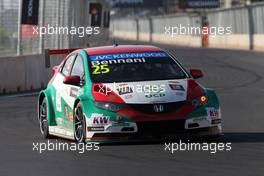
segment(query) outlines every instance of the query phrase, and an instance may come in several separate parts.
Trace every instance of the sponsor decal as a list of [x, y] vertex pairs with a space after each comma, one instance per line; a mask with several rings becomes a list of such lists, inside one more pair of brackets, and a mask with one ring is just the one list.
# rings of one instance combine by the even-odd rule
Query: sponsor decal
[[122, 84], [118, 85], [118, 86], [117, 90], [119, 95], [125, 95], [123, 94], [133, 93], [133, 89], [129, 86], [126, 84]]
[[56, 108], [58, 112], [61, 112], [61, 97], [57, 92], [56, 94]]
[[58, 125], [62, 125], [62, 123], [63, 119], [60, 117], [59, 116], [56, 120]]
[[185, 91], [184, 87], [177, 81], [169, 81], [168, 83], [170, 88], [172, 89], [170, 90], [184, 91]]
[[148, 94], [145, 94], [145, 97], [148, 98], [158, 98], [163, 97], [167, 94], [163, 93], [152, 93]]
[[129, 123], [125, 122], [117, 122], [113, 123], [110, 127], [128, 127], [131, 125]]
[[103, 126], [99, 126], [97, 127], [87, 127], [87, 130], [90, 131], [104, 131], [104, 127]]
[[76, 88], [72, 87], [70, 90], [70, 96], [76, 98], [78, 94], [78, 88]]
[[[144, 63], [146, 62], [145, 58], [132, 58], [134, 59], [129, 58], [127, 59], [119, 59], [103, 60], [99, 60], [91, 61], [92, 67], [93, 68], [95, 68], [94, 72], [95, 71], [97, 67], [98, 71], [100, 68], [99, 66], [103, 66], [106, 67], [106, 65], [113, 64], [122, 64], [137, 63]], [[105, 70], [105, 73], [108, 73], [109, 72], [109, 68], [108, 70]]]
[[171, 90], [184, 91], [185, 91], [184, 87], [182, 85], [174, 84], [169, 84], [169, 88], [170, 86]]
[[95, 124], [100, 124], [101, 125], [110, 123], [109, 122], [109, 116], [105, 116], [102, 114], [94, 113], [91, 115], [92, 123]]
[[164, 52], [140, 52], [138, 53], [122, 53], [110, 54], [106, 54], [90, 56], [91, 61], [101, 61], [110, 60], [125, 59], [129, 59], [134, 58], [131, 60], [141, 58], [152, 58], [163, 57], [167, 57], [168, 55]]
[[209, 116], [213, 119], [215, 119], [219, 118], [219, 110], [214, 108], [206, 108], [208, 116]]
[[151, 98], [155, 97], [153, 98], [164, 97], [166, 95], [165, 92], [165, 88], [161, 87], [163, 86], [152, 85], [148, 85], [150, 86], [145, 87], [144, 92], [145, 90], [145, 97], [147, 98]]
[[70, 109], [66, 106], [64, 106], [64, 110], [65, 118], [69, 121], [73, 122], [73, 114], [71, 110], [68, 110]]

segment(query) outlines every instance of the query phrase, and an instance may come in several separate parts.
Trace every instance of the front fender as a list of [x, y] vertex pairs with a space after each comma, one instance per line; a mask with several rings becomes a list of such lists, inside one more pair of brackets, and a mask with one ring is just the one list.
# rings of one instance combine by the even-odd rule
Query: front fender
[[209, 107], [213, 107], [217, 109], [221, 108], [220, 107], [219, 99], [218, 98], [214, 90], [212, 89], [206, 88], [205, 91], [208, 98], [208, 102], [206, 106]]
[[38, 119], [40, 115], [39, 109], [40, 111], [40, 106], [43, 99], [44, 98], [46, 98], [47, 107], [47, 111], [48, 125], [51, 126], [56, 125], [55, 119], [55, 115], [53, 103], [51, 95], [49, 90], [48, 89], [44, 89], [46, 90], [42, 90], [39, 94], [38, 99]]
[[220, 110], [220, 105], [219, 100], [214, 90], [212, 89], [206, 88], [205, 91], [205, 93], [208, 99], [208, 101], [206, 105], [201, 106], [193, 111], [188, 115], [188, 118], [195, 118], [203, 116], [207, 116], [207, 110], [205, 109], [210, 108], [212, 108]]

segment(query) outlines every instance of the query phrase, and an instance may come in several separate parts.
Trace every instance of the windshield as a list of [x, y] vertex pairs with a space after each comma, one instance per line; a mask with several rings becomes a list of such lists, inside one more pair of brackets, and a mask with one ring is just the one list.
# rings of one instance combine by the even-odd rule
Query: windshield
[[182, 79], [187, 77], [186, 73], [182, 69], [167, 53], [163, 52], [146, 52], [142, 53], [125, 53], [113, 54], [97, 55], [90, 56], [89, 63], [89, 67], [92, 82], [101, 83], [124, 82], [146, 81], [157, 80]]

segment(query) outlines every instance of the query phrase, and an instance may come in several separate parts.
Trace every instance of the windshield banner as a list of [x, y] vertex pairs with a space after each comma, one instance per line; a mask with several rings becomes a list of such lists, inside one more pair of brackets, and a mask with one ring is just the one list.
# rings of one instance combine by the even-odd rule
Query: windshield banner
[[153, 58], [162, 57], [166, 57], [168, 56], [167, 53], [163, 52], [141, 52], [139, 53], [118, 53], [110, 54], [96, 55], [90, 56], [90, 60], [94, 61], [99, 60], [103, 60], [120, 59], [137, 58]]

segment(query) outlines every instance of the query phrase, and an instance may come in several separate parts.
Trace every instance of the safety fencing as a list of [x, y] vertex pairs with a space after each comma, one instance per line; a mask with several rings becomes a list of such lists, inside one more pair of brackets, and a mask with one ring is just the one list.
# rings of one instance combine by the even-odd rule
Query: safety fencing
[[218, 29], [228, 29], [230, 33], [218, 34], [216, 35], [208, 34], [208, 47], [244, 49], [264, 50], [264, 3], [258, 3], [258, 4], [228, 9], [223, 9], [203, 11], [203, 13], [196, 13], [179, 15], [161, 16], [154, 16], [142, 19], [118, 19], [112, 20], [110, 28], [112, 37], [126, 39], [160, 43], [167, 44], [190, 46], [200, 47], [203, 46], [204, 33], [195, 33], [173, 34], [175, 31], [175, 27], [183, 26], [188, 29], [189, 28], [195, 30], [199, 28], [203, 31], [203, 27]]
[[[70, 35], [66, 32], [66, 28], [69, 30], [73, 28], [77, 29], [76, 33], [80, 32], [78, 27], [86, 27], [91, 26], [91, 15], [89, 9], [91, 3], [101, 3], [103, 12], [101, 18], [103, 23], [104, 13], [105, 12], [110, 10], [105, 0], [39, 0], [38, 26], [26, 25], [20, 25], [21, 22], [22, 0], [0, 0], [0, 57], [19, 55], [25, 55], [40, 54], [44, 53], [44, 49], [57, 49], [68, 48], [85, 47], [92, 44], [90, 42], [97, 42], [92, 38], [95, 36], [89, 35], [84, 35], [80, 37], [80, 35]], [[50, 30], [52, 34], [40, 35], [40, 27], [46, 27], [46, 33], [48, 33], [47, 28], [50, 27], [63, 27], [59, 34]], [[105, 39], [108, 34], [108, 30], [104, 30], [103, 25], [100, 28], [100, 34], [95, 37]], [[38, 28], [38, 34], [34, 29]]]
[[[45, 88], [51, 76], [51, 72], [52, 66], [56, 65], [66, 56], [53, 56], [51, 59], [51, 68], [45, 68], [45, 49], [83, 48], [84, 47], [97, 45], [101, 42], [106, 42], [109, 35], [108, 21], [109, 19], [108, 15], [110, 8], [108, 3], [104, 0], [39, 0], [38, 26], [27, 25], [20, 25], [22, 0], [0, 0], [0, 83], [0, 95], [26, 91], [36, 90]], [[49, 25], [51, 27], [63, 27], [63, 29], [68, 28], [68, 30], [73, 29], [73, 33], [69, 33], [66, 32], [40, 35], [40, 27], [48, 29]], [[90, 9], [92, 4], [100, 4], [101, 18], [97, 19], [93, 18]], [[88, 35], [85, 30], [90, 27], [100, 27], [100, 33], [97, 35]], [[92, 25], [92, 20], [99, 22]], [[38, 34], [34, 29], [38, 29]]]

